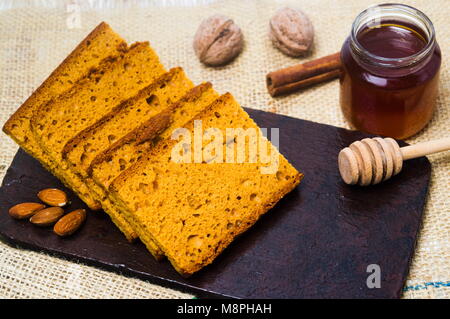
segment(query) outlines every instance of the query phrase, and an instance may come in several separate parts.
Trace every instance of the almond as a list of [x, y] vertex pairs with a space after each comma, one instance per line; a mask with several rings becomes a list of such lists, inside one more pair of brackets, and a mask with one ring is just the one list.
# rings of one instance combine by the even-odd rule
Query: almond
[[64, 213], [63, 209], [59, 207], [48, 207], [50, 208], [43, 209], [39, 211], [30, 218], [30, 222], [38, 226], [43, 226], [41, 227], [49, 226], [53, 224], [59, 220]]
[[78, 230], [85, 220], [86, 218], [86, 209], [78, 209], [71, 212], [64, 216], [55, 224], [53, 229], [56, 234], [60, 236], [68, 236], [72, 234], [77, 230]]
[[56, 206], [60, 207], [65, 206], [68, 202], [68, 198], [65, 192], [55, 188], [49, 188], [40, 191], [37, 196], [41, 200], [45, 203], [51, 206]]
[[40, 210], [44, 209], [45, 207], [46, 206], [40, 203], [27, 202], [25, 203], [17, 204], [9, 209], [9, 215], [14, 218], [17, 219], [23, 219], [31, 217], [33, 215]]

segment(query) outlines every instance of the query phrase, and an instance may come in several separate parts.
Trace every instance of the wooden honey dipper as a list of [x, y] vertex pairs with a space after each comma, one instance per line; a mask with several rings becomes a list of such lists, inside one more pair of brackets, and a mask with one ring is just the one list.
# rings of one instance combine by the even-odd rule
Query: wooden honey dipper
[[450, 138], [446, 138], [417, 144], [404, 147], [400, 147], [394, 139], [377, 137], [373, 138], [366, 138], [360, 141], [356, 141], [349, 146], [341, 150], [338, 157], [339, 171], [344, 182], [351, 185], [356, 184], [363, 186], [371, 185], [380, 183], [399, 173], [402, 169], [403, 161], [450, 149]]

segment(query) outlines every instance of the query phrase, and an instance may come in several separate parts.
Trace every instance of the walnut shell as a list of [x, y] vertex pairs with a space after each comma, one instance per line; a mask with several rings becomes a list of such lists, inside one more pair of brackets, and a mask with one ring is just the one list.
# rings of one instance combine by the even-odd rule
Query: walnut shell
[[201, 62], [207, 65], [214, 66], [224, 65], [234, 59], [242, 51], [243, 45], [243, 35], [240, 28], [232, 20], [225, 16], [221, 15], [214, 15], [202, 21], [195, 35], [193, 45], [195, 53]]
[[276, 12], [270, 21], [270, 27], [269, 36], [272, 41], [273, 45], [288, 56], [297, 57], [304, 55], [311, 49], [314, 37], [314, 31], [313, 26], [309, 18], [302, 11], [286, 7]]

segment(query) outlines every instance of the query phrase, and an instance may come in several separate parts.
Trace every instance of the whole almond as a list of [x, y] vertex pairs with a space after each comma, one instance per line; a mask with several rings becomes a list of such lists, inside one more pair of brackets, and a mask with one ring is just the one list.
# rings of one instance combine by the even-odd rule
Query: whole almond
[[55, 206], [60, 207], [65, 206], [68, 202], [68, 198], [66, 194], [66, 193], [61, 190], [54, 188], [49, 188], [40, 191], [37, 196], [41, 200], [45, 203], [51, 206]]
[[68, 236], [72, 234], [77, 230], [78, 230], [85, 220], [86, 218], [86, 211], [83, 209], [78, 209], [71, 212], [64, 216], [55, 224], [53, 229], [56, 234], [60, 236]]
[[30, 218], [30, 222], [38, 226], [40, 226], [44, 227], [52, 225], [59, 220], [64, 213], [63, 209], [59, 207], [48, 207], [50, 208], [46, 208], [39, 211]]
[[32, 216], [37, 212], [45, 208], [45, 205], [44, 205], [40, 203], [26, 202], [24, 203], [18, 204], [14, 206], [9, 209], [9, 215], [14, 218], [17, 219], [23, 219], [28, 218]]

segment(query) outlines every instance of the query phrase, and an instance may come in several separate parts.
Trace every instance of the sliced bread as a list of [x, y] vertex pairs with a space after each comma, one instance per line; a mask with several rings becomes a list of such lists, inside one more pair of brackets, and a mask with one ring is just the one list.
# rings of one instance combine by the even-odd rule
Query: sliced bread
[[[215, 157], [204, 157], [201, 162], [184, 163], [175, 158], [182, 145], [181, 150], [195, 159], [196, 154], [195, 143], [168, 139], [161, 142], [131, 167], [125, 171], [110, 184], [110, 196], [114, 204], [122, 208], [122, 212], [133, 226], [140, 238], [144, 241], [148, 238], [156, 242], [179, 273], [187, 277], [212, 262], [232, 241], [235, 237], [251, 227], [257, 220], [300, 182], [302, 175], [265, 139], [257, 126], [229, 93], [225, 94], [194, 119], [200, 120], [204, 131], [208, 130], [214, 138], [200, 140], [203, 155], [213, 142], [226, 149], [222, 152], [212, 152]], [[268, 148], [272, 160], [268, 163], [258, 151], [256, 156], [245, 155], [242, 162], [237, 161], [234, 155], [228, 163], [227, 149], [233, 149], [240, 139], [248, 142], [244, 144], [244, 149], [249, 149], [257, 143], [259, 149]], [[192, 121], [186, 127], [190, 136], [194, 135], [194, 125], [200, 122]], [[257, 137], [256, 141], [246, 136], [247, 129], [253, 129]], [[236, 129], [235, 136], [227, 134], [227, 128]], [[276, 163], [275, 168], [266, 173], [261, 169], [268, 168]], [[212, 132], [221, 132], [216, 136]]]
[[186, 76], [182, 69], [178, 67], [172, 69], [160, 77], [154, 82], [140, 91], [137, 95], [123, 102], [116, 107], [108, 114], [93, 125], [80, 132], [66, 144], [63, 150], [63, 158], [67, 160], [75, 171], [83, 177], [88, 178], [87, 171], [93, 159], [102, 152], [143, 123], [152, 118], [173, 103], [183, 97], [186, 92], [193, 87], [192, 83]]
[[96, 69], [101, 61], [107, 58], [117, 56], [126, 49], [126, 44], [124, 40], [110, 28], [108, 24], [102, 22], [94, 29], [50, 75], [16, 111], [3, 126], [3, 131], [10, 136], [25, 150], [33, 156], [39, 158], [34, 154], [40, 154], [41, 150], [30, 134], [30, 120], [34, 111], [42, 107], [43, 104], [71, 88], [77, 81], [86, 77]]
[[61, 174], [75, 192], [93, 209], [98, 208], [98, 203], [92, 200], [89, 190], [80, 178], [71, 170], [69, 166], [62, 158], [62, 151], [67, 142], [77, 134], [98, 121], [122, 101], [130, 98], [165, 72], [156, 55], [147, 42], [133, 44], [127, 51], [110, 65], [96, 72], [96, 77], [82, 80], [65, 93], [50, 101], [35, 112], [31, 120], [31, 129], [37, 142], [53, 162], [57, 164]]
[[[108, 24], [102, 22], [94, 29], [50, 75], [17, 110], [9, 119], [3, 127], [3, 131], [7, 134], [27, 152], [42, 163], [41, 164], [68, 186], [71, 186], [57, 166], [45, 152], [41, 149], [34, 136], [31, 132], [30, 123], [33, 113], [42, 108], [48, 101], [69, 90], [74, 84], [95, 74], [95, 70], [100, 68], [100, 64], [106, 65], [112, 60], [124, 52], [127, 48], [126, 42], [117, 34], [112, 30]], [[86, 197], [84, 201], [90, 201]]]
[[[215, 100], [219, 96], [212, 87], [210, 83], [204, 83], [189, 91], [183, 98], [158, 115], [159, 120], [154, 118], [148, 121], [119, 141], [109, 149], [98, 156], [92, 163], [89, 172], [95, 182], [95, 185], [91, 185], [91, 189], [98, 193], [103, 209], [111, 216], [112, 220], [121, 221], [125, 224], [129, 224], [121, 212], [121, 207], [110, 202], [107, 191], [110, 184], [113, 180], [145, 154], [161, 140], [169, 138], [173, 130], [185, 124]], [[155, 257], [162, 255], [162, 251], [158, 248], [150, 238], [141, 239]], [[159, 134], [155, 134], [155, 127], [162, 127], [161, 123], [166, 115], [170, 118], [170, 125]], [[132, 233], [129, 229], [121, 228], [129, 240], [137, 236], [134, 231], [133, 225], [131, 225]]]
[[[152, 147], [155, 143], [154, 139], [148, 138], [149, 130], [152, 126], [151, 122], [142, 124], [139, 128], [132, 131], [119, 141], [115, 143], [109, 148], [97, 156], [92, 162], [89, 169], [89, 174], [95, 181], [99, 185], [107, 191], [111, 182], [120, 174], [134, 163]], [[159, 141], [170, 137], [174, 129], [181, 127], [191, 120], [219, 97], [218, 93], [214, 90], [209, 82], [206, 82], [197, 86], [192, 89], [179, 101], [170, 106], [170, 112], [173, 112], [171, 125], [159, 135], [157, 137]]]
[[[157, 134], [170, 124], [171, 112], [164, 112], [158, 116], [156, 115], [167, 109], [173, 102], [179, 100], [193, 85], [181, 68], [173, 68], [150, 85], [143, 89], [135, 96], [123, 102], [110, 113], [69, 141], [63, 149], [63, 157], [71, 164], [71, 168], [80, 176], [99, 202], [106, 196], [91, 179], [88, 175], [87, 171], [93, 159], [107, 149], [113, 143], [119, 140], [142, 124], [147, 123], [147, 131], [148, 135]], [[110, 214], [112, 220], [125, 235], [128, 240], [132, 241], [137, 237], [132, 229], [120, 215]], [[108, 209], [103, 207], [104, 211]]]

